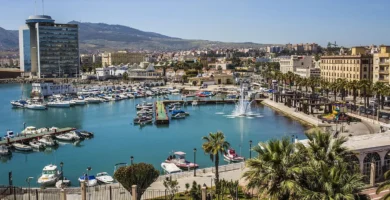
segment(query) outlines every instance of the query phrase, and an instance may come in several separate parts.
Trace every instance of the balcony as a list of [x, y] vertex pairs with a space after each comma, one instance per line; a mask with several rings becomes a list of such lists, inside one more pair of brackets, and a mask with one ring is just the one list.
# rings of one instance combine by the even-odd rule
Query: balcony
[[387, 70], [379, 70], [379, 74], [389, 74], [389, 71]]
[[383, 61], [379, 62], [379, 65], [389, 65], [390, 63], [390, 61]]

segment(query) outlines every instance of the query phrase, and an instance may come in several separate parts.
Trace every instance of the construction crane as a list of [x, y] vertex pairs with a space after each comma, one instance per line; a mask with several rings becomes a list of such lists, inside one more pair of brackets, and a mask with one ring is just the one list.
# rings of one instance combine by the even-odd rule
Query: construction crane
[[336, 44], [336, 40], [333, 45], [331, 42], [328, 42], [328, 43], [327, 47], [330, 48], [333, 46], [334, 47], [338, 47], [337, 42]]

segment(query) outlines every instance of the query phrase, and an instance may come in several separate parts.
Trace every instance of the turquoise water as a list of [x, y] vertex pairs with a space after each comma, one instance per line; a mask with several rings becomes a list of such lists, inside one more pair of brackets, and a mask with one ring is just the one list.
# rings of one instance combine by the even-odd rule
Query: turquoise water
[[[23, 128], [23, 124], [39, 127], [74, 127], [94, 132], [96, 136], [92, 139], [83, 141], [79, 145], [67, 144], [61, 144], [57, 150], [27, 153], [26, 154], [14, 152], [12, 158], [8, 160], [1, 160], [0, 167], [0, 185], [8, 183], [8, 172], [13, 170], [13, 177], [14, 185], [25, 186], [25, 178], [32, 176], [35, 183], [43, 167], [48, 164], [58, 164], [64, 161], [64, 175], [72, 181], [73, 185], [77, 185], [77, 178], [85, 172], [87, 167], [91, 165], [93, 174], [104, 171], [112, 174], [116, 163], [125, 162], [130, 163], [130, 156], [134, 156], [134, 162], [144, 162], [153, 164], [157, 169], [161, 170], [160, 164], [168, 156], [170, 152], [179, 150], [187, 153], [187, 159], [193, 162], [193, 148], [198, 148], [196, 162], [202, 167], [208, 167], [214, 165], [201, 149], [202, 142], [201, 137], [219, 130], [225, 133], [227, 139], [235, 149], [245, 157], [249, 157], [249, 140], [253, 140], [253, 144], [272, 138], [279, 138], [285, 135], [299, 135], [302, 139], [304, 128], [301, 124], [279, 114], [267, 107], [255, 105], [251, 109], [260, 113], [262, 117], [249, 119], [245, 118], [236, 118], [232, 119], [218, 113], [222, 112], [226, 115], [230, 114], [234, 108], [234, 105], [202, 105], [195, 107], [189, 106], [184, 109], [190, 112], [190, 116], [183, 120], [173, 120], [168, 127], [159, 128], [153, 125], [141, 128], [132, 124], [132, 120], [136, 113], [135, 105], [142, 101], [152, 102], [156, 99], [147, 98], [104, 103], [68, 108], [50, 108], [45, 111], [40, 111], [17, 109], [12, 109], [9, 101], [20, 98], [22, 92], [27, 95], [31, 89], [30, 85], [21, 86], [20, 84], [2, 84], [0, 88], [0, 130], [2, 135], [9, 129], [19, 133]], [[179, 95], [170, 99], [180, 99]], [[221, 164], [227, 163], [222, 160]]]

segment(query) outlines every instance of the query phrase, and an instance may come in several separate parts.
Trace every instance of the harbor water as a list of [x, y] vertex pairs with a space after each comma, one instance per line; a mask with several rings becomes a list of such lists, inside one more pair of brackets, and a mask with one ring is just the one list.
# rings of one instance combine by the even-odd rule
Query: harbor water
[[[57, 149], [26, 153], [13, 152], [11, 159], [1, 159], [0, 168], [0, 185], [8, 185], [8, 172], [13, 171], [13, 183], [17, 186], [26, 186], [26, 177], [34, 177], [32, 186], [38, 186], [36, 182], [44, 166], [48, 164], [55, 164], [59, 166], [60, 161], [64, 163], [64, 176], [71, 180], [74, 187], [78, 185], [77, 178], [86, 172], [87, 167], [92, 167], [90, 173], [107, 172], [112, 175], [114, 170], [114, 164], [123, 162], [130, 163], [130, 156], [134, 156], [134, 162], [144, 162], [153, 164], [157, 169], [161, 170], [160, 164], [167, 158], [172, 151], [183, 151], [187, 153], [187, 160], [194, 161], [194, 148], [197, 148], [196, 161], [201, 168], [213, 166], [208, 155], [205, 155], [201, 147], [203, 142], [201, 138], [211, 132], [222, 131], [236, 152], [249, 158], [249, 141], [253, 140], [253, 146], [260, 142], [273, 138], [296, 135], [300, 138], [304, 137], [304, 126], [264, 106], [252, 104], [251, 110], [260, 114], [254, 117], [229, 117], [236, 105], [223, 104], [190, 106], [182, 108], [191, 114], [188, 118], [177, 120], [171, 120], [169, 126], [158, 127], [154, 125], [149, 125], [142, 127], [133, 124], [133, 119], [136, 114], [135, 106], [143, 101], [154, 102], [157, 98], [141, 98], [66, 108], [51, 108], [42, 111], [38, 110], [13, 109], [9, 101], [20, 99], [21, 94], [28, 96], [32, 85], [4, 84], [0, 87], [0, 129], [2, 137], [8, 129], [18, 133], [22, 130], [24, 125], [38, 127], [72, 127], [93, 132], [96, 137], [83, 141], [78, 144], [66, 143], [60, 144]], [[181, 96], [171, 96], [170, 99], [181, 99]], [[227, 164], [222, 159], [220, 164]]]

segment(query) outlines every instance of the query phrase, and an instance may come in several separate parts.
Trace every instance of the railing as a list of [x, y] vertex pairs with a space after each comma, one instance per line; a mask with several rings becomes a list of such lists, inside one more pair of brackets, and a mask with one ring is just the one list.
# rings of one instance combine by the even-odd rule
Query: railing
[[86, 192], [87, 200], [131, 200], [131, 193], [124, 188], [125, 187], [117, 186], [97, 186], [95, 187], [89, 187]]
[[[175, 180], [187, 177], [191, 177], [194, 175], [194, 171], [192, 170], [188, 171], [177, 173], [164, 175], [158, 176], [160, 177], [156, 180], [159, 181], [163, 181], [167, 179], [165, 178], [169, 178]], [[245, 163], [243, 162], [239, 162], [241, 163], [236, 163], [224, 165], [222, 165], [218, 167], [219, 171], [219, 173], [224, 172], [235, 170], [239, 170], [244, 168], [245, 167]], [[201, 176], [206, 174], [215, 173], [215, 167], [210, 167], [208, 168], [197, 169], [196, 171], [196, 175], [198, 176]]]
[[145, 189], [141, 197], [141, 200], [152, 200], [150, 199], [157, 200], [170, 200], [173, 195], [174, 195], [174, 198], [172, 199], [179, 200], [189, 200], [193, 198], [188, 195], [189, 194], [181, 193], [176, 193], [171, 195], [169, 191], [167, 190], [161, 190], [147, 189], [146, 191]]
[[1, 197], [2, 200], [23, 200], [27, 199], [34, 200], [56, 199], [60, 199], [60, 189], [36, 189], [18, 188], [12, 188], [6, 196], [4, 194]]

